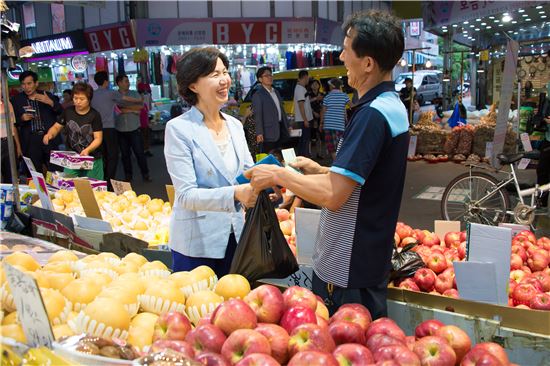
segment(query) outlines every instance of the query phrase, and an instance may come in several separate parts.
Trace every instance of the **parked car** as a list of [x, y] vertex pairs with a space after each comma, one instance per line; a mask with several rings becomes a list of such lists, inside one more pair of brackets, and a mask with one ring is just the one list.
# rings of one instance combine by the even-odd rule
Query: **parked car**
[[[442, 83], [441, 81], [442, 75], [441, 71], [422, 70], [414, 73], [413, 85], [417, 92], [417, 99], [419, 104], [422, 105], [427, 101], [433, 102], [432, 100], [441, 96], [442, 94]], [[412, 72], [408, 72], [406, 73], [402, 73], [395, 79], [395, 88], [398, 93], [405, 85], [405, 78], [412, 78]]]

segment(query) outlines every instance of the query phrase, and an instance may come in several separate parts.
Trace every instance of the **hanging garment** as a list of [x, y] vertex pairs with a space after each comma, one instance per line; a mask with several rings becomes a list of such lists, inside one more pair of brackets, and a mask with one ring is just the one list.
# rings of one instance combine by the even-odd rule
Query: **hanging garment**
[[261, 56], [260, 57], [259, 64], [262, 65], [266, 64], [265, 63], [265, 60], [263, 55]]
[[173, 56], [169, 55], [168, 55], [166, 59], [166, 71], [168, 74], [172, 74], [172, 66], [174, 62], [173, 61]]
[[96, 57], [95, 65], [95, 69], [96, 73], [102, 71], [109, 71], [107, 70], [106, 59], [103, 57]]
[[118, 74], [126, 74], [125, 69], [125, 64], [124, 59], [122, 55], [119, 55], [118, 60]]
[[154, 59], [154, 64], [155, 84], [157, 85], [162, 85], [163, 81], [161, 69], [161, 57], [160, 52], [155, 54]]

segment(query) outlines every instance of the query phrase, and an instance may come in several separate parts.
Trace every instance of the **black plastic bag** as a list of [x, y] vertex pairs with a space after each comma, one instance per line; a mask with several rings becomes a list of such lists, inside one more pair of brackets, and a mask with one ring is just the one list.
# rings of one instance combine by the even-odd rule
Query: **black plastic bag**
[[262, 191], [259, 195], [255, 206], [246, 212], [246, 220], [231, 266], [230, 273], [241, 274], [251, 282], [264, 278], [284, 278], [296, 272], [299, 268], [296, 260], [280, 229], [274, 209], [266, 192]]
[[425, 267], [425, 264], [419, 254], [411, 250], [418, 243], [411, 243], [402, 248], [402, 251], [398, 253], [397, 248], [394, 247], [394, 249], [391, 261], [392, 265], [392, 271], [390, 275], [390, 280], [398, 280], [403, 278], [407, 278], [413, 276], [418, 269]]

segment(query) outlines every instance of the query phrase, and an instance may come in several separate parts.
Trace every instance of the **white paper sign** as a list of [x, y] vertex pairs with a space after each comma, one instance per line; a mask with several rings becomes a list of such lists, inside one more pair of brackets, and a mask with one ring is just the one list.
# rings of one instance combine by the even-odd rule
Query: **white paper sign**
[[408, 153], [407, 157], [410, 158], [414, 157], [416, 154], [417, 141], [417, 137], [416, 135], [412, 135], [409, 140]]
[[494, 304], [498, 304], [498, 295], [496, 277], [496, 269], [494, 263], [467, 261], [469, 262], [453, 262], [458, 290], [461, 299], [483, 302]]
[[519, 161], [518, 165], [518, 169], [523, 170], [525, 170], [529, 164], [531, 159], [523, 158]]
[[494, 263], [496, 272], [496, 286], [498, 298], [498, 304], [505, 306], [508, 302], [508, 295], [507, 290], [509, 281], [512, 232], [511, 228], [489, 226], [480, 224], [470, 224], [469, 228], [468, 243], [467, 245], [468, 261], [479, 262]]
[[31, 173], [33, 181], [35, 185], [43, 208], [51, 211], [55, 211], [53, 204], [50, 199], [45, 180], [43, 174], [42, 174], [35, 171]]
[[533, 150], [529, 136], [529, 134], [525, 133], [521, 133], [520, 137], [524, 151], [529, 152]]
[[45, 346], [51, 348], [54, 338], [48, 317], [39, 288], [34, 278], [4, 262], [4, 269], [15, 303], [18, 315], [28, 344], [34, 347]]
[[112, 226], [109, 222], [90, 217], [85, 217], [77, 215], [74, 215], [74, 221], [75, 225], [83, 229], [104, 232], [113, 232]]

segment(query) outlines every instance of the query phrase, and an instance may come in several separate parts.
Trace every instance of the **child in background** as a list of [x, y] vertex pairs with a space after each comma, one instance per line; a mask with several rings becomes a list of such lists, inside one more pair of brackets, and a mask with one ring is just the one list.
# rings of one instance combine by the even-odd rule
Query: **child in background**
[[77, 170], [65, 168], [64, 172], [71, 176], [80, 177], [88, 177], [103, 180], [104, 176], [101, 145], [103, 136], [101, 116], [95, 109], [91, 108], [90, 103], [93, 96], [93, 90], [90, 85], [83, 83], [76, 83], [72, 89], [74, 106], [65, 109], [61, 115], [60, 121], [55, 123], [43, 137], [43, 143], [46, 145], [60, 133], [64, 128], [66, 133], [66, 143], [68, 150], [74, 151], [83, 156], [94, 156], [94, 164], [92, 170]]

